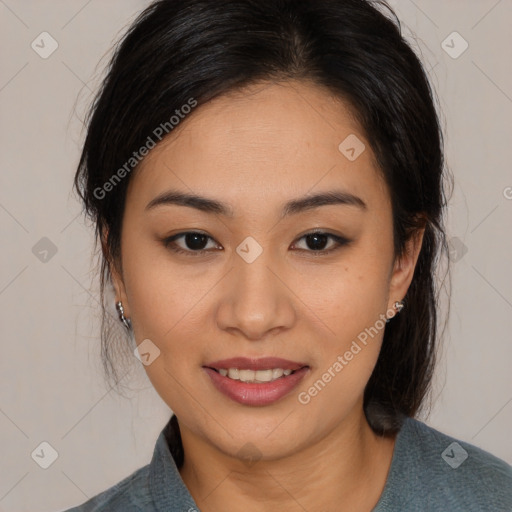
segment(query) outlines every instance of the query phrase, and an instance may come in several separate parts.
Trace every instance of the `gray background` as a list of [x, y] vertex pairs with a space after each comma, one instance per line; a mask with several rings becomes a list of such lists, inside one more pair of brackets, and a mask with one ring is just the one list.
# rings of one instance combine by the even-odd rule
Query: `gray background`
[[[0, 223], [2, 244], [0, 275], [1, 376], [0, 397], [0, 511], [56, 511], [81, 503], [150, 461], [156, 437], [171, 413], [152, 388], [140, 364], [125, 378], [126, 398], [108, 389], [101, 377], [98, 335], [98, 281], [91, 265], [92, 227], [85, 225], [71, 187], [83, 135], [81, 120], [98, 84], [111, 44], [147, 2], [139, 0], [0, 0], [2, 39], [0, 81], [0, 127], [1, 143]], [[446, 138], [446, 157], [456, 181], [448, 222], [453, 258], [453, 301], [450, 321], [436, 376], [435, 403], [427, 423], [453, 436], [483, 448], [512, 463], [510, 433], [512, 422], [511, 336], [512, 324], [512, 172], [512, 117], [511, 0], [431, 1], [391, 0], [403, 24], [404, 32], [421, 54], [439, 95]], [[59, 453], [49, 469], [42, 469], [30, 455], [45, 440]], [[457, 59], [448, 55], [441, 44], [455, 30], [470, 44]], [[42, 44], [40, 34], [46, 30], [58, 42], [58, 49], [45, 60], [30, 46], [33, 41], [49, 49], [49, 40]], [[461, 41], [446, 40], [458, 52]]]

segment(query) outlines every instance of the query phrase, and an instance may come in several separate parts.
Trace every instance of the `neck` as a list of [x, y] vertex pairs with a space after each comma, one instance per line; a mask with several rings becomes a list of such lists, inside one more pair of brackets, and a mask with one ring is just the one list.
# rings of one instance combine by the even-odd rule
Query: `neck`
[[389, 438], [379, 437], [371, 429], [361, 409], [361, 414], [356, 416], [354, 420], [343, 422], [321, 439], [301, 450], [281, 459], [261, 460], [248, 464], [217, 449], [180, 424], [185, 457], [180, 474], [190, 493], [202, 511], [207, 512], [226, 509], [226, 503], [231, 511], [257, 512], [278, 509], [294, 511], [315, 510], [346, 510], [371, 511], [378, 501], [386, 483], [394, 448], [396, 436]]

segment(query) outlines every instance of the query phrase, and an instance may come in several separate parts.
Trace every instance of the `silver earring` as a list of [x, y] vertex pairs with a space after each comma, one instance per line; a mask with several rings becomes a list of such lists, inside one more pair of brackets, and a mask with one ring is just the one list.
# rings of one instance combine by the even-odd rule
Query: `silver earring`
[[119, 314], [119, 317], [121, 321], [128, 330], [131, 329], [131, 323], [130, 319], [125, 317], [124, 314], [124, 309], [120, 300], [116, 304], [116, 308]]
[[[394, 306], [397, 312], [396, 314], [400, 313], [403, 308], [404, 308], [404, 304], [403, 301], [395, 301]], [[386, 320], [386, 323], [390, 322], [393, 317], [397, 315], [393, 315], [392, 317], [388, 317]]]

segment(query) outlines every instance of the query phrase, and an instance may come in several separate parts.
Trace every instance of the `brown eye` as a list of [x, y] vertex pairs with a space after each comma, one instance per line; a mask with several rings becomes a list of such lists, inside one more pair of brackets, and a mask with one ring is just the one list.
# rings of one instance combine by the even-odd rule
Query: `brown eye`
[[[302, 236], [300, 240], [304, 239], [306, 243], [307, 249], [299, 249], [308, 252], [323, 254], [330, 253], [338, 249], [342, 246], [349, 244], [350, 240], [327, 232], [315, 231]], [[330, 248], [325, 248], [329, 240], [334, 241]]]
[[[211, 252], [212, 248], [206, 248], [209, 240], [213, 241], [212, 237], [200, 232], [183, 232], [172, 236], [163, 240], [164, 246], [177, 253], [185, 254], [191, 256], [199, 256]], [[351, 241], [343, 237], [335, 235], [331, 233], [319, 231], [313, 231], [302, 236], [299, 240], [305, 240], [306, 247], [298, 250], [312, 253], [315, 255], [323, 255], [328, 254], [337, 250], [343, 246], [348, 245]], [[175, 241], [182, 239], [181, 246]], [[329, 248], [329, 241], [332, 241], [331, 245]]]
[[[166, 247], [178, 253], [186, 253], [192, 256], [200, 255], [210, 251], [204, 248], [209, 240], [214, 240], [204, 233], [196, 232], [183, 232], [185, 233], [180, 233], [166, 239], [163, 242]], [[183, 238], [183, 243], [185, 247], [177, 245], [175, 241]]]

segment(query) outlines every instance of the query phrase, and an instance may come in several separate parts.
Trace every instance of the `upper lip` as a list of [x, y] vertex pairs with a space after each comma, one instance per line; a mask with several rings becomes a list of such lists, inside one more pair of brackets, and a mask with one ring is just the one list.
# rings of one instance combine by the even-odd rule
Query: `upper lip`
[[218, 369], [227, 369], [231, 368], [242, 369], [248, 369], [254, 371], [279, 368], [293, 370], [299, 369], [307, 365], [303, 363], [297, 362], [275, 357], [250, 358], [242, 357], [235, 357], [211, 362], [203, 366]]

